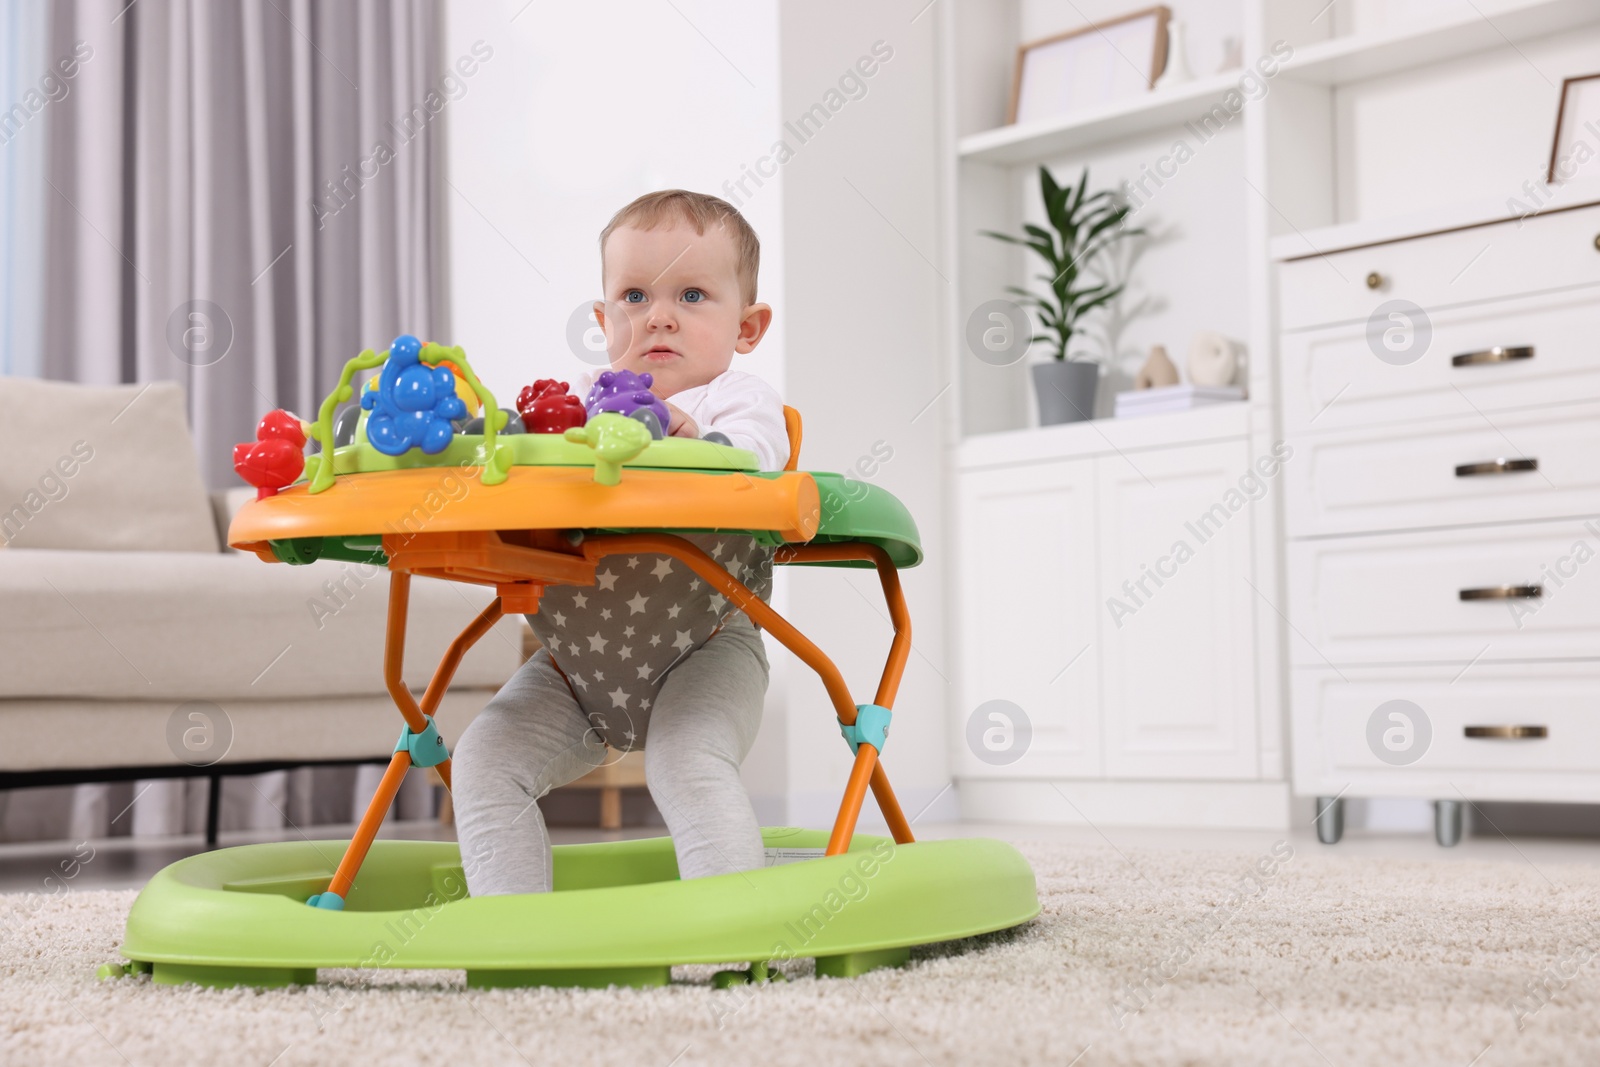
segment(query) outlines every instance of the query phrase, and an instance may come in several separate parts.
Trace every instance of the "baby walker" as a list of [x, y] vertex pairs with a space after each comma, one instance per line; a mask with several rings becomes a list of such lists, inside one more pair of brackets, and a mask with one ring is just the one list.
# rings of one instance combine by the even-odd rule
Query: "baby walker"
[[[718, 982], [766, 979], [772, 960], [814, 956], [818, 975], [847, 976], [906, 962], [912, 946], [1014, 927], [1039, 914], [1033, 871], [1017, 851], [1002, 842], [974, 839], [916, 843], [881, 763], [893, 702], [910, 650], [910, 623], [896, 571], [922, 559], [917, 529], [905, 507], [883, 488], [798, 469], [800, 416], [786, 408], [792, 450], [786, 471], [760, 472], [755, 455], [722, 442], [665, 437], [647, 376], [606, 371], [585, 405], [554, 381], [524, 389], [515, 414], [501, 410], [461, 351], [401, 336], [382, 354], [367, 350], [348, 362], [313, 425], [280, 411], [263, 418], [256, 441], [237, 446], [235, 466], [259, 493], [232, 521], [228, 542], [267, 561], [299, 565], [322, 559], [381, 564], [391, 573], [383, 676], [406, 725], [370, 805], [350, 842], [285, 842], [221, 849], [176, 862], [156, 875], [133, 904], [121, 953], [131, 962], [103, 973], [150, 973], [155, 983], [270, 986], [316, 982], [318, 967], [465, 968], [469, 986], [667, 984], [672, 964], [751, 961], [750, 971], [723, 972]], [[671, 838], [555, 847], [551, 893], [469, 898], [456, 844], [374, 839], [409, 767], [435, 767], [448, 788], [451, 764], [432, 717], [464, 653], [505, 613], [533, 613], [550, 584], [593, 585], [598, 561], [617, 553], [665, 554], [683, 563], [819, 673], [855, 759], [832, 832], [764, 828], [766, 847], [810, 851], [816, 858], [716, 877], [679, 881]], [[876, 568], [896, 632], [872, 703], [856, 704], [837, 668], [822, 651], [683, 533], [741, 532], [775, 548], [777, 564]], [[490, 586], [498, 596], [450, 645], [419, 702], [401, 678], [410, 584], [413, 574]], [[853, 833], [869, 787], [894, 840]], [[448, 468], [473, 476], [469, 492], [431, 509]], [[356, 406], [334, 410], [354, 396], [353, 375], [382, 366]], [[308, 430], [321, 450], [303, 457]]]

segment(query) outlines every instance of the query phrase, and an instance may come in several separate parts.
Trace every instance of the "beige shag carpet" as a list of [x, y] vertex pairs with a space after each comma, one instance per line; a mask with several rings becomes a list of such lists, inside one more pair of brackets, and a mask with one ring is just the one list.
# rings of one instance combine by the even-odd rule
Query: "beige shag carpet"
[[1600, 1063], [1600, 924], [1600, 867], [1348, 858], [1281, 845], [1258, 854], [1098, 849], [1054, 844], [1022, 847], [1037, 874], [1043, 914], [1020, 930], [918, 950], [909, 967], [848, 980], [815, 979], [808, 960], [792, 962], [789, 982], [722, 992], [709, 987], [710, 967], [678, 968], [673, 987], [657, 990], [464, 990], [462, 973], [325, 971], [318, 987], [266, 992], [153, 986], [144, 977], [97, 981], [95, 967], [114, 959], [133, 892], [77, 891], [50, 899], [0, 897], [0, 1064], [229, 1064], [612, 1064], [629, 1067], [1001, 1064], [1474, 1065]]

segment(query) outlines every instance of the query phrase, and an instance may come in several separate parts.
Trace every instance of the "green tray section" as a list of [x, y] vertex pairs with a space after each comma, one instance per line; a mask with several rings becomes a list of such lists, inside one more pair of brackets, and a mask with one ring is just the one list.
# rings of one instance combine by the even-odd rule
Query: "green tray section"
[[[399, 456], [388, 456], [361, 440], [335, 449], [335, 475], [446, 466], [483, 467], [487, 460], [484, 435], [455, 434], [443, 451], [429, 456], [416, 447]], [[759, 457], [747, 450], [700, 440], [670, 437], [652, 441], [639, 456], [622, 465], [628, 467], [722, 471], [756, 471], [759, 467]], [[588, 445], [571, 442], [559, 434], [527, 433], [496, 436], [496, 448], [510, 447], [514, 466], [543, 465], [593, 467], [595, 454]], [[320, 457], [307, 457], [308, 466], [314, 458], [320, 464]]]
[[[909, 946], [961, 938], [1020, 925], [1039, 913], [1034, 877], [1025, 859], [1007, 844], [982, 838], [896, 845], [887, 838], [857, 835], [848, 854], [680, 882], [670, 838], [555, 847], [553, 893], [466, 899], [458, 847], [452, 843], [378, 840], [369, 853], [343, 912], [310, 908], [303, 900], [326, 888], [346, 843], [339, 841], [269, 843], [218, 850], [182, 860], [157, 873], [132, 905], [122, 955], [158, 982], [275, 985], [315, 981], [316, 968], [466, 968], [470, 985], [664, 985], [671, 965], [816, 957], [819, 973], [845, 975], [904, 961]], [[768, 827], [762, 831], [767, 847], [822, 850], [826, 832]]]
[[[892, 493], [878, 486], [829, 472], [810, 472], [818, 488], [821, 520], [817, 533], [809, 544], [864, 541], [883, 548], [897, 568], [914, 567], [923, 559], [918, 529], [909, 511]], [[843, 563], [807, 564], [824, 566], [871, 567], [870, 561], [852, 561]]]

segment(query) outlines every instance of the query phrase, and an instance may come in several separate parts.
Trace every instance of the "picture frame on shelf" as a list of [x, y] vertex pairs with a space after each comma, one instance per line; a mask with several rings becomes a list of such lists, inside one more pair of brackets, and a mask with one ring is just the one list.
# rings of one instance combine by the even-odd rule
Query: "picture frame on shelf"
[[[1166, 67], [1170, 10], [1165, 5], [1156, 5], [1018, 46], [1008, 113], [1008, 125], [1045, 120], [1149, 91]], [[1148, 55], [1148, 64], [1137, 61]]]
[[1582, 177], [1600, 177], [1600, 73], [1567, 77], [1562, 82], [1546, 183], [1552, 185]]

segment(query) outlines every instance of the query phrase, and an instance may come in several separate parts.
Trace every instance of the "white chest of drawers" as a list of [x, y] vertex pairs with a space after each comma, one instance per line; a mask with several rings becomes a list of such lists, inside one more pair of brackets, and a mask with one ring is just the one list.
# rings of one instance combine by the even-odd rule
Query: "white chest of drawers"
[[1462, 804], [1480, 799], [1600, 803], [1600, 404], [1600, 203], [1522, 220], [1483, 221], [1444, 232], [1280, 260], [1282, 427], [1295, 457], [1285, 467], [1290, 687], [1294, 791], [1318, 797], [1319, 833], [1329, 843], [1338, 840], [1346, 796], [1409, 796], [1435, 799], [1440, 843], [1459, 839]]

